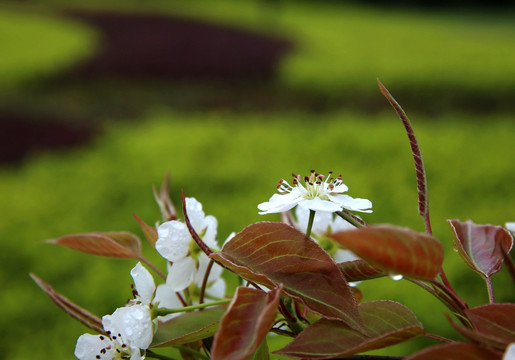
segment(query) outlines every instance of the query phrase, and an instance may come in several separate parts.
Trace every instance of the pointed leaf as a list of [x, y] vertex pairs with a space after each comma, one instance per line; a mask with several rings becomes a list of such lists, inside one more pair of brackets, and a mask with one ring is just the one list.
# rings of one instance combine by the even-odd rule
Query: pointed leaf
[[429, 281], [434, 280], [442, 266], [443, 258], [443, 249], [441, 244], [436, 238], [424, 233], [419, 233], [413, 230], [389, 225], [374, 225], [358, 229], [336, 232], [329, 236], [335, 240], [345, 248], [350, 250], [359, 257], [374, 266], [381, 268], [388, 273], [394, 275], [400, 274], [407, 277]]
[[154, 187], [153, 188], [154, 197], [160, 209], [163, 221], [177, 220], [177, 213], [175, 208], [171, 200], [169, 195], [170, 183], [170, 175], [171, 174], [167, 173], [159, 191]]
[[350, 282], [367, 280], [376, 278], [381, 277], [386, 275], [382, 269], [373, 266], [369, 264], [363, 260], [355, 260], [341, 263], [338, 263], [338, 265], [348, 281]]
[[93, 255], [120, 258], [138, 258], [141, 254], [141, 244], [139, 238], [131, 233], [127, 232], [104, 232], [102, 233], [96, 233], [74, 234], [64, 236], [57, 239], [46, 241], [49, 243], [64, 246], [74, 250]]
[[248, 280], [255, 281], [262, 280], [262, 284], [266, 286], [283, 284], [285, 294], [305, 304], [308, 309], [324, 317], [343, 321], [353, 328], [362, 329], [356, 302], [344, 276], [332, 259], [318, 244], [291, 226], [282, 223], [268, 222], [261, 222], [249, 226], [230, 240], [220, 252], [210, 255], [213, 259]]
[[76, 304], [57, 292], [53, 287], [35, 275], [31, 273], [30, 276], [36, 283], [50, 298], [54, 303], [79, 322], [98, 333], [105, 334], [100, 318]]
[[503, 261], [503, 254], [501, 249], [507, 249], [507, 253], [512, 247], [513, 243], [513, 239], [510, 233], [504, 228], [500, 226], [486, 225], [476, 225], [470, 220], [463, 222], [455, 219], [448, 221], [454, 232], [454, 245], [468, 266], [486, 278], [490, 277], [494, 273], [498, 272], [501, 268]]
[[268, 293], [256, 289], [244, 287], [239, 287], [226, 313], [222, 319], [218, 330], [215, 337], [211, 355], [211, 360], [242, 360], [246, 359], [254, 353], [262, 343], [273, 324], [276, 315], [282, 289], [281, 285]]
[[156, 347], [171, 346], [189, 343], [210, 337], [214, 335], [219, 325], [220, 320], [225, 312], [227, 307], [220, 306], [209, 308], [202, 311], [188, 312], [184, 313], [165, 322], [159, 325], [153, 340], [151, 347]]
[[457, 360], [455, 359], [464, 360], [500, 360], [502, 355], [476, 345], [470, 343], [460, 342], [454, 342], [452, 343], [434, 346], [407, 357], [405, 360]]
[[154, 247], [158, 237], [157, 229], [156, 228], [145, 223], [140, 217], [133, 213], [133, 215], [139, 224], [146, 238], [150, 244]]
[[362, 320], [366, 329], [366, 333], [359, 333], [341, 322], [325, 319], [321, 319], [304, 330], [288, 345], [275, 353], [296, 358], [302, 358], [317, 359], [335, 357], [346, 357], [358, 353], [375, 349], [381, 348], [401, 342], [416, 336], [424, 335], [424, 329], [413, 313], [403, 305], [390, 301], [375, 301], [361, 304], [359, 309]]
[[503, 349], [511, 343], [515, 341], [515, 304], [511, 303], [499, 303], [495, 304], [489, 304], [468, 309], [465, 310], [465, 313], [477, 332], [487, 335], [496, 339], [498, 343], [503, 344], [498, 348]]

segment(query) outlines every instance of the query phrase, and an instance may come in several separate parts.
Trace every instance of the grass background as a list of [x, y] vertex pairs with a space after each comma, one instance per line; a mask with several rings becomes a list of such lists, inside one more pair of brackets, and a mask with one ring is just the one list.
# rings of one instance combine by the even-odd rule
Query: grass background
[[[43, 90], [38, 81], [71, 67], [96, 49], [98, 38], [93, 30], [54, 16], [49, 10], [62, 8], [63, 2], [33, 3], [30, 8], [11, 5], [0, 7], [0, 40], [11, 50], [0, 55], [0, 86], [6, 94], [3, 106], [78, 116], [91, 115], [105, 127], [104, 134], [87, 147], [55, 153], [35, 154], [20, 165], [0, 167], [0, 243], [2, 316], [0, 322], [3, 334], [0, 345], [8, 359], [71, 359], [76, 338], [86, 330], [52, 304], [27, 275], [32, 271], [68, 297], [99, 315], [110, 313], [129, 298], [132, 261], [95, 258], [41, 243], [46, 239], [77, 232], [126, 230], [141, 234], [131, 214], [135, 213], [151, 224], [160, 217], [152, 197], [151, 185], [158, 185], [168, 170], [172, 175], [172, 198], [179, 204], [180, 189], [202, 201], [206, 212], [218, 217], [220, 239], [254, 221], [279, 219], [275, 216], [258, 216], [256, 205], [272, 195], [279, 178], [314, 170], [342, 172], [350, 195], [372, 199], [374, 212], [364, 218], [371, 223], [391, 223], [423, 231], [423, 221], [418, 215], [415, 177], [409, 146], [401, 124], [376, 88], [375, 79], [379, 75], [409, 114], [422, 147], [428, 174], [430, 206], [435, 234], [446, 248], [445, 270], [459, 294], [473, 306], [488, 300], [481, 278], [469, 271], [452, 249], [452, 237], [445, 220], [452, 218], [497, 224], [513, 220], [515, 170], [511, 160], [515, 150], [512, 106], [515, 66], [513, 14], [488, 14], [424, 13], [412, 10], [384, 10], [346, 5], [284, 2], [280, 11], [259, 7], [256, 3], [235, 1], [176, 3], [149, 1], [143, 9], [139, 2], [111, 2], [105, 7], [177, 13], [296, 39], [298, 49], [282, 62], [277, 81], [267, 88], [280, 102], [273, 110], [259, 108], [249, 99], [244, 111], [225, 108], [195, 111], [195, 104], [211, 90], [195, 84], [152, 81], [134, 84], [122, 80], [100, 79]], [[360, 284], [367, 300], [384, 298], [397, 300], [412, 308], [430, 332], [456, 337], [443, 317], [444, 307], [407, 282], [382, 279]], [[498, 301], [514, 301], [505, 270], [493, 277]], [[427, 344], [422, 338], [381, 352], [392, 355], [404, 355]], [[122, 122], [127, 112], [117, 110], [120, 101], [135, 111], [130, 122]], [[302, 101], [306, 96], [326, 111], [305, 110]], [[164, 263], [145, 245], [144, 254], [164, 269]], [[192, 111], [183, 111], [181, 104], [186, 98]], [[90, 2], [80, 5], [98, 8], [100, 3]], [[121, 100], [108, 97], [116, 91]], [[244, 89], [252, 97], [256, 89]]]

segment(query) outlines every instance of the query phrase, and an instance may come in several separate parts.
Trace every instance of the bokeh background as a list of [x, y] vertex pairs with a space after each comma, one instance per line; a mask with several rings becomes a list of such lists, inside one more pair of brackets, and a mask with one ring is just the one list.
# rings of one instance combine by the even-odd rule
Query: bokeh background
[[[488, 300], [482, 279], [467, 269], [452, 248], [452, 236], [445, 220], [454, 218], [501, 225], [515, 219], [515, 141], [515, 11], [505, 2], [467, 2], [383, 1], [196, 0], [24, 1], [0, 2], [0, 255], [1, 265], [0, 348], [5, 359], [72, 359], [76, 338], [87, 330], [56, 307], [30, 279], [29, 272], [35, 273], [65, 295], [100, 316], [111, 312], [130, 298], [130, 271], [134, 261], [97, 258], [44, 244], [44, 240], [72, 233], [126, 229], [143, 237], [132, 212], [152, 224], [161, 216], [151, 193], [169, 171], [172, 179], [172, 197], [178, 204], [181, 190], [203, 202], [206, 213], [219, 218], [219, 239], [257, 220], [278, 220], [278, 216], [259, 216], [255, 205], [270, 198], [279, 179], [293, 173], [341, 171], [352, 196], [372, 199], [375, 212], [364, 217], [370, 223], [391, 223], [423, 231], [423, 220], [418, 216], [415, 176], [408, 141], [398, 118], [377, 89], [376, 78], [380, 78], [406, 110], [417, 133], [427, 167], [430, 205], [434, 232], [446, 248], [445, 271], [458, 292], [472, 307]], [[385, 278], [359, 285], [367, 301], [384, 298], [399, 301], [413, 309], [430, 332], [457, 338], [444, 317], [445, 308], [410, 282]], [[492, 277], [498, 301], [515, 301], [505, 269]], [[432, 342], [419, 338], [378, 353], [402, 356]], [[144, 243], [144, 254], [164, 270], [165, 263]]]

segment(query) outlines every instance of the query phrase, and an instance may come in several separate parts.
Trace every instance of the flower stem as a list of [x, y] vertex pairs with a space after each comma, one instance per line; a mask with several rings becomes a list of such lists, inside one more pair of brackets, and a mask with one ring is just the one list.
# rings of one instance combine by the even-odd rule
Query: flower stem
[[343, 210], [335, 213], [340, 217], [348, 222], [358, 228], [362, 228], [366, 226], [366, 223], [362, 220], [357, 217], [346, 210], [345, 209]]
[[200, 352], [195, 350], [191, 348], [186, 346], [176, 345], [174, 347], [180, 350], [182, 351], [180, 352], [185, 352], [193, 355], [197, 357], [205, 360], [209, 360], [209, 357]]
[[306, 236], [309, 237], [310, 237], [312, 228], [313, 225], [316, 212], [315, 211], [310, 209], [310, 211], [308, 223], [306, 232]]
[[208, 280], [214, 261], [213, 262], [212, 258], [208, 264], [203, 280], [200, 292], [199, 300], [199, 304], [202, 304], [204, 301], [205, 290], [206, 290]]
[[157, 314], [158, 316], [162, 316], [174, 313], [185, 312], [200, 309], [211, 306], [218, 305], [228, 304], [231, 300], [232, 299], [220, 299], [222, 300], [217, 300], [212, 302], [199, 304], [195, 305], [185, 306], [187, 307], [168, 309], [170, 308], [158, 308], [157, 310]]

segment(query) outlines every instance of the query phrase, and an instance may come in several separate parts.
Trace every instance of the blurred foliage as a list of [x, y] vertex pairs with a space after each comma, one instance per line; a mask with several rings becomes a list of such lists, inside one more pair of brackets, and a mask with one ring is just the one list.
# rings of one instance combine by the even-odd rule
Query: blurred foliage
[[[148, 115], [148, 122], [137, 125], [112, 126], [93, 149], [75, 149], [66, 153], [37, 157], [18, 169], [3, 169], [0, 174], [0, 188], [5, 206], [0, 211], [0, 241], [3, 268], [1, 281], [8, 290], [0, 294], [4, 309], [10, 309], [2, 317], [1, 328], [9, 330], [2, 339], [4, 354], [12, 359], [46, 359], [50, 353], [54, 359], [70, 358], [77, 337], [85, 330], [52, 304], [26, 274], [31, 271], [54, 285], [56, 289], [99, 315], [110, 313], [130, 297], [130, 271], [133, 261], [101, 259], [74, 253], [67, 249], [41, 244], [42, 240], [70, 233], [109, 230], [128, 230], [142, 235], [130, 213], [134, 212], [151, 224], [160, 217], [152, 197], [151, 185], [158, 185], [167, 171], [172, 173], [172, 198], [179, 204], [180, 189], [203, 202], [206, 213], [215, 215], [219, 220], [219, 237], [222, 241], [231, 231], [238, 231], [251, 222], [279, 219], [274, 215], [258, 216], [256, 206], [274, 192], [277, 181], [293, 172], [305, 173], [314, 168], [321, 172], [341, 171], [352, 195], [373, 199], [374, 213], [366, 216], [366, 220], [375, 223], [389, 222], [423, 231], [423, 220], [418, 216], [415, 179], [408, 142], [396, 115], [392, 111], [374, 116], [341, 112], [314, 117], [303, 114], [261, 116], [224, 113], [185, 114], [164, 112]], [[500, 224], [510, 220], [514, 190], [515, 171], [503, 155], [515, 151], [512, 139], [515, 124], [502, 116], [489, 118], [489, 127], [480, 126], [484, 119], [449, 115], [443, 118], [412, 117], [422, 148], [428, 170], [430, 202], [435, 235], [445, 243], [448, 276], [460, 294], [473, 306], [487, 299], [481, 278], [471, 274], [451, 248], [451, 235], [445, 218], [472, 219], [476, 222]], [[444, 309], [436, 301], [409, 283], [382, 279], [360, 285], [366, 300], [385, 298], [398, 300], [412, 308], [430, 331], [445, 329], [448, 334], [453, 335], [443, 316]], [[515, 300], [502, 290], [509, 280], [503, 273], [493, 277], [499, 301]], [[145, 254], [163, 269], [164, 263], [145, 243]], [[411, 349], [402, 346], [388, 353], [404, 353]]]
[[39, 77], [74, 66], [77, 61], [93, 53], [95, 49], [96, 39], [94, 32], [90, 29], [77, 23], [35, 13], [24, 12], [24, 13], [0, 9], [0, 41], [2, 48], [2, 54], [0, 58], [0, 89], [5, 90], [28, 81], [34, 82]]

